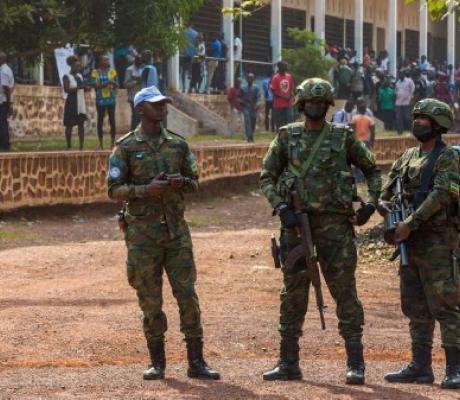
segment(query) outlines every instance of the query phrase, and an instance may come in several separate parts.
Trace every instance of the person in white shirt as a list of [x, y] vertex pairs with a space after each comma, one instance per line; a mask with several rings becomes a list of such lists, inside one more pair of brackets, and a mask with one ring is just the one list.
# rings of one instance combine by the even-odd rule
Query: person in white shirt
[[12, 107], [11, 96], [14, 86], [14, 76], [12, 70], [6, 63], [7, 57], [4, 52], [0, 51], [0, 151], [10, 151], [10, 141], [8, 123], [8, 116], [12, 114], [13, 111]]
[[235, 76], [239, 76], [241, 71], [239, 69], [240, 67], [243, 54], [243, 46], [242, 41], [239, 37], [235, 37], [234, 40], [234, 62], [235, 62], [234, 66], [234, 70]]
[[335, 113], [334, 114], [332, 118], [332, 122], [338, 124], [343, 124], [348, 125], [351, 123], [352, 117], [352, 113], [354, 105], [354, 102], [351, 100], [347, 100], [345, 103], [344, 108], [340, 110]]
[[398, 79], [395, 86], [396, 98], [395, 105], [396, 123], [396, 127], [398, 135], [401, 135], [405, 129], [410, 129], [411, 123], [411, 102], [414, 95], [415, 87], [413, 80], [403, 72], [401, 70], [398, 74]]
[[388, 52], [385, 50], [384, 49], [381, 53], [380, 67], [386, 75], [387, 71], [388, 73], [389, 67], [389, 59]]

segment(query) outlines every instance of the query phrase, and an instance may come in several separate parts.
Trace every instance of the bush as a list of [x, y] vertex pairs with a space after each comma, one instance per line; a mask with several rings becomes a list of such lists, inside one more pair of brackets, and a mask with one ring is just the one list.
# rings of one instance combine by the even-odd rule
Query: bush
[[324, 53], [324, 49], [325, 43], [313, 32], [296, 28], [288, 28], [288, 34], [300, 47], [293, 49], [282, 49], [283, 60], [288, 62], [290, 71], [296, 84], [300, 84], [305, 79], [313, 77], [320, 77], [324, 79], [328, 79], [328, 72], [330, 68], [335, 66], [338, 63], [333, 59], [327, 58]]

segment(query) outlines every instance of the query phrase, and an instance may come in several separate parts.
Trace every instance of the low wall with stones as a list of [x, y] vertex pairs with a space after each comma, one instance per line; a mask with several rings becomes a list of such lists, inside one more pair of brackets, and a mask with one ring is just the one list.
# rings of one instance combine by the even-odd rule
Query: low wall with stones
[[[64, 204], [81, 204], [108, 200], [106, 185], [108, 151], [90, 151], [76, 152], [61, 152], [11, 153], [0, 153], [0, 211], [9, 210], [24, 207]], [[205, 182], [215, 180], [223, 177], [230, 178], [253, 174], [259, 171], [262, 160], [267, 148], [267, 144], [246, 145], [242, 144], [222, 147], [212, 146], [197, 146], [192, 149], [196, 155], [200, 169], [200, 181]]]
[[[81, 152], [47, 152], [25, 153], [0, 153], [0, 211], [9, 210], [24, 207], [63, 204], [81, 204], [102, 201], [107, 201], [106, 186], [107, 163], [108, 151], [85, 151]], [[251, 145], [243, 144], [216, 146], [192, 146], [192, 150], [196, 155], [201, 173], [201, 182], [217, 181], [222, 178], [233, 178], [256, 174], [260, 171], [262, 160], [268, 148], [268, 143], [260, 143]], [[383, 164], [387, 164], [393, 161], [403, 153], [405, 149], [416, 144], [415, 140], [409, 137], [397, 138], [377, 139], [374, 150], [378, 161]], [[445, 140], [450, 144], [460, 144], [460, 135], [446, 135]]]
[[[9, 121], [11, 141], [33, 138], [56, 136], [64, 136], [63, 118], [65, 99], [64, 101], [62, 88], [58, 87], [29, 85], [17, 85], [14, 90], [13, 105], [14, 112], [13, 116]], [[168, 125], [171, 130], [178, 132], [185, 136], [197, 134], [199, 129], [199, 122], [172, 106], [168, 106]], [[131, 118], [131, 109], [127, 99], [127, 91], [121, 88], [117, 91], [116, 118], [116, 126], [117, 134], [124, 134], [130, 130]], [[95, 92], [92, 90], [85, 93], [88, 120], [86, 121], [85, 130], [85, 135], [96, 135], [96, 128], [97, 118], [95, 102]], [[104, 131], [108, 138], [109, 133], [108, 116], [106, 115], [105, 120]]]
[[[10, 118], [10, 134], [13, 141], [22, 138], [37, 137], [64, 136], [63, 117], [65, 101], [63, 97], [63, 91], [61, 87], [26, 85], [16, 85], [13, 95], [13, 105], [14, 113], [12, 118]], [[116, 122], [117, 133], [121, 134], [128, 132], [130, 128], [131, 114], [130, 108], [127, 98], [126, 90], [121, 89], [117, 91]], [[88, 120], [85, 127], [86, 134], [91, 135], [96, 135], [96, 118], [95, 92], [92, 90], [85, 93]], [[107, 117], [106, 115], [106, 120], [105, 131], [107, 135], [109, 131]]]

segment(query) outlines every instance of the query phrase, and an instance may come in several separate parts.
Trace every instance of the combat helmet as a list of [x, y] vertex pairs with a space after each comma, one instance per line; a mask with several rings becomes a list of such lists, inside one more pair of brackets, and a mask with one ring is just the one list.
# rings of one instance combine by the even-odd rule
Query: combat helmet
[[323, 79], [319, 78], [310, 78], [305, 80], [299, 85], [297, 87], [295, 91], [295, 103], [296, 105], [302, 102], [307, 101], [314, 99], [318, 99], [323, 100], [331, 105], [334, 105], [333, 88], [331, 84], [327, 81]]
[[437, 123], [441, 127], [450, 130], [453, 126], [453, 114], [451, 109], [448, 104], [433, 98], [428, 98], [420, 101], [415, 104], [412, 114], [414, 119], [418, 116], [425, 116], [431, 119]]

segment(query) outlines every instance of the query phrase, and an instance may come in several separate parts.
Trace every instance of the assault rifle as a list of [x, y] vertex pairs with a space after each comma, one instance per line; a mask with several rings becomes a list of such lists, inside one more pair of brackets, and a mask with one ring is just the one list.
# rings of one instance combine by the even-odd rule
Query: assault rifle
[[321, 327], [324, 331], [326, 329], [324, 315], [325, 306], [321, 286], [321, 282], [318, 263], [316, 258], [308, 213], [302, 207], [300, 197], [298, 192], [295, 190], [291, 192], [292, 200], [292, 204], [295, 210], [299, 223], [298, 232], [301, 239], [301, 244], [298, 245], [288, 253], [285, 265], [285, 269], [287, 272], [294, 271], [296, 265], [299, 260], [304, 260], [306, 264], [307, 268], [306, 272], [310, 279], [315, 290], [316, 304], [320, 315]]
[[[403, 197], [403, 186], [401, 176], [397, 176], [394, 180], [392, 184], [394, 196], [392, 205], [390, 211], [385, 215], [384, 224], [385, 229], [384, 236], [385, 241], [390, 244], [394, 244], [394, 235], [397, 224], [404, 221], [409, 214], [408, 208], [405, 204]], [[389, 260], [394, 261], [399, 255], [400, 259], [400, 267], [408, 267], [409, 263], [408, 250], [405, 242], [401, 242]]]

